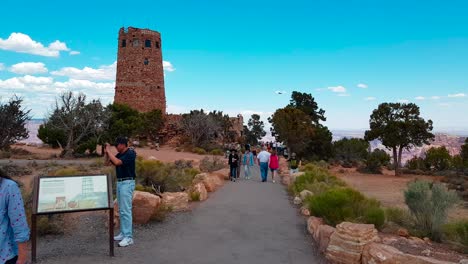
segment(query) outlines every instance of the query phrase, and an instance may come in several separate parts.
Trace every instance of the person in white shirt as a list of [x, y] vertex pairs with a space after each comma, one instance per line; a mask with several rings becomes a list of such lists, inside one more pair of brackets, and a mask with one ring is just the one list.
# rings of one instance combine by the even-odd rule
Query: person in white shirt
[[268, 152], [266, 147], [263, 147], [263, 150], [258, 154], [257, 158], [259, 163], [262, 182], [266, 182], [267, 180], [269, 166], [270, 156], [271, 154]]

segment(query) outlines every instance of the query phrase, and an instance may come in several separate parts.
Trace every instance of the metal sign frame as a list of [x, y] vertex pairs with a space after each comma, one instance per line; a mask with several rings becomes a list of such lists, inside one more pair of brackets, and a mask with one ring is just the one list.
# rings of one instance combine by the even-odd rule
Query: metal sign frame
[[[36, 262], [37, 248], [37, 217], [43, 215], [65, 214], [72, 213], [82, 212], [97, 211], [109, 211], [109, 226], [109, 254], [112, 258], [114, 255], [114, 243], [113, 239], [114, 233], [114, 207], [113, 203], [112, 180], [113, 180], [110, 174], [88, 174], [84, 175], [62, 176], [47, 176], [43, 175], [41, 176], [35, 177], [34, 181], [33, 194], [33, 205], [31, 219], [31, 225], [32, 223], [31, 232], [31, 254], [32, 254], [31, 258], [33, 262]], [[81, 209], [61, 211], [42, 212], [38, 213], [40, 180], [40, 179], [47, 178], [49, 179], [58, 178], [86, 177], [107, 176], [108, 207], [104, 207], [85, 209]]]

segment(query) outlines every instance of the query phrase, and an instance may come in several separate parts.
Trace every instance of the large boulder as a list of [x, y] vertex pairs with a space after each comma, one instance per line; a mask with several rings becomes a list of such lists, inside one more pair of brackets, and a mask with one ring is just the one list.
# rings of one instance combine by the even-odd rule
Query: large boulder
[[427, 257], [422, 256], [418, 256], [406, 254], [395, 248], [391, 246], [377, 243], [368, 243], [364, 248], [362, 256], [362, 264], [402, 264], [408, 263], [415, 264], [454, 264], [456, 263], [443, 261]]
[[217, 176], [222, 180], [224, 181], [226, 180], [230, 180], [230, 172], [229, 168], [224, 168], [226, 169], [222, 169], [214, 172], [212, 173]]
[[184, 192], [166, 192], [162, 194], [162, 203], [173, 211], [181, 211], [188, 210], [189, 208], [189, 200], [188, 193]]
[[368, 244], [379, 240], [378, 233], [374, 226], [375, 225], [363, 224], [357, 224], [348, 222], [344, 222], [336, 226], [336, 231], [331, 235], [330, 242], [326, 251], [326, 257], [331, 263], [352, 264], [361, 264], [361, 258], [364, 247]]
[[201, 183], [196, 183], [193, 187], [192, 193], [193, 192], [195, 192], [199, 194], [199, 200], [202, 201], [206, 200], [208, 198], [208, 194], [204, 184], [200, 182]]
[[133, 196], [132, 211], [133, 218], [133, 222], [139, 224], [143, 224], [148, 223], [152, 216], [156, 211], [161, 203], [161, 199], [157, 196], [147, 192], [135, 191]]
[[[152, 216], [158, 209], [161, 203], [161, 198], [148, 192], [134, 191], [132, 205], [132, 213], [133, 223], [138, 224], [145, 224], [149, 222]], [[114, 223], [116, 227], [120, 225], [120, 217], [118, 203], [116, 199], [114, 202]]]
[[318, 235], [317, 237], [317, 231], [319, 226], [324, 224], [323, 219], [316, 217], [312, 216], [308, 218], [307, 223], [307, 228], [309, 232], [314, 238], [317, 242]]
[[318, 243], [320, 252], [324, 253], [328, 247], [330, 240], [331, 236], [335, 231], [336, 230], [334, 227], [327, 225], [319, 225], [317, 231], [316, 230], [317, 235], [315, 236], [318, 238], [313, 237], [315, 238], [317, 243]]
[[202, 173], [195, 176], [194, 183], [198, 183], [200, 182], [204, 184], [207, 191], [209, 192], [213, 192], [215, 191], [224, 184], [224, 181], [219, 178], [218, 176], [210, 174], [204, 173]]

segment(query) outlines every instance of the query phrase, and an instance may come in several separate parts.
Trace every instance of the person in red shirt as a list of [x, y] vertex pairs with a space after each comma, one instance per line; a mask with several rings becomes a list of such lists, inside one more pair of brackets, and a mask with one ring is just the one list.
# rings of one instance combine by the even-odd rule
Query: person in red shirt
[[269, 166], [272, 173], [272, 182], [275, 183], [275, 177], [279, 168], [279, 156], [277, 155], [277, 151], [274, 149], [273, 148], [270, 158]]

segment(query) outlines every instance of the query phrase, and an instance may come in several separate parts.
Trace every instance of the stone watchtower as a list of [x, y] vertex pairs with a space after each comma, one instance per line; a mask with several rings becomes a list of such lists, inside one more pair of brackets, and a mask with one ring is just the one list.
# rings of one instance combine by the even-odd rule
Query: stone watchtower
[[119, 29], [117, 69], [115, 93], [114, 103], [125, 104], [140, 112], [148, 112], [159, 108], [163, 114], [166, 114], [166, 103], [163, 66], [160, 33], [152, 30], [129, 27]]

